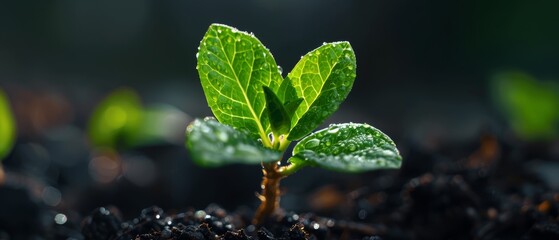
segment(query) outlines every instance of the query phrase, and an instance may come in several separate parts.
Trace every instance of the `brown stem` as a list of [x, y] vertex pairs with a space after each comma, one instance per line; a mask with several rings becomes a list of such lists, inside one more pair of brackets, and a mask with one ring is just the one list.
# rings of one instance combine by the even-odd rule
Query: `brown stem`
[[274, 162], [275, 163], [264, 163], [263, 167], [263, 179], [261, 184], [262, 190], [261, 194], [259, 196], [261, 203], [257, 210], [253, 219], [253, 225], [259, 225], [266, 219], [272, 215], [279, 208], [280, 194], [280, 187], [279, 189], [280, 180], [284, 177], [279, 171], [278, 165]]
[[2, 186], [4, 184], [5, 178], [6, 177], [5, 174], [2, 164], [0, 162], [0, 186]]

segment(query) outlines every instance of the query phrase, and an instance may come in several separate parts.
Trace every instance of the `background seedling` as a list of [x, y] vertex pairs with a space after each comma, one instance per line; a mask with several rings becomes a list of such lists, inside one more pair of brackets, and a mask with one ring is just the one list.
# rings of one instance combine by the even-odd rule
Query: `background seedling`
[[507, 71], [494, 75], [492, 81], [493, 98], [496, 103], [506, 118], [516, 135], [527, 140], [547, 140], [556, 138], [559, 133], [559, 84], [551, 81], [540, 81], [525, 73], [517, 71]]
[[[256, 213], [253, 222], [259, 224], [279, 207], [279, 184], [281, 179], [306, 166], [315, 166], [337, 171], [356, 172], [388, 168], [399, 168], [401, 164], [401, 157], [393, 141], [379, 130], [367, 124], [349, 123], [331, 125], [327, 128], [312, 133], [323, 121], [336, 111], [351, 90], [356, 74], [356, 61], [352, 46], [347, 42], [326, 43], [303, 56], [290, 73], [284, 78], [269, 50], [253, 35], [222, 24], [213, 24], [209, 28], [200, 44], [199, 51], [196, 56], [198, 61], [197, 68], [207, 101], [217, 120], [212, 118], [198, 119], [188, 126], [186, 144], [192, 154], [194, 161], [203, 166], [216, 166], [235, 163], [262, 164], [263, 170], [262, 192], [259, 196], [261, 204]], [[295, 146], [292, 155], [286, 163], [282, 162], [283, 153], [292, 141], [299, 141]]]
[[16, 128], [14, 119], [11, 110], [9, 102], [4, 92], [0, 88], [0, 186], [4, 180], [4, 174], [1, 162], [11, 150], [13, 146], [15, 140], [16, 134]]
[[177, 134], [176, 130], [191, 118], [188, 115], [181, 111], [169, 105], [150, 105], [144, 107], [138, 95], [134, 90], [126, 88], [121, 88], [112, 92], [97, 105], [90, 119], [88, 127], [88, 135], [91, 142], [94, 146], [99, 147], [116, 149], [123, 148], [130, 148], [160, 144], [165, 143], [182, 144], [182, 134]]

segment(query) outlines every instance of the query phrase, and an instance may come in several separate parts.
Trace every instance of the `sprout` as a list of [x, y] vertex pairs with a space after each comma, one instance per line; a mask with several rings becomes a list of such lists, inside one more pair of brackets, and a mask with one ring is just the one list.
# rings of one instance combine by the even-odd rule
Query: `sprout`
[[[264, 177], [261, 184], [262, 192], [259, 196], [261, 203], [253, 219], [254, 224], [259, 224], [266, 218], [273, 214], [279, 206], [279, 184], [281, 179], [306, 166], [315, 166], [327, 169], [352, 173], [378, 169], [400, 168], [402, 159], [393, 141], [379, 130], [369, 125], [352, 123], [336, 124], [322, 130], [312, 132], [338, 109], [339, 105], [344, 101], [351, 89], [356, 75], [356, 61], [354, 52], [349, 42], [326, 43], [303, 56], [289, 74], [284, 78], [271, 53], [254, 35], [220, 24], [212, 24], [201, 41], [197, 58], [197, 68], [206, 98], [215, 118], [197, 119], [187, 127], [187, 136], [186, 145], [197, 164], [204, 166], [218, 166], [235, 163], [254, 164], [262, 164]], [[280, 166], [283, 154], [292, 141], [299, 141], [295, 146], [287, 165]]]

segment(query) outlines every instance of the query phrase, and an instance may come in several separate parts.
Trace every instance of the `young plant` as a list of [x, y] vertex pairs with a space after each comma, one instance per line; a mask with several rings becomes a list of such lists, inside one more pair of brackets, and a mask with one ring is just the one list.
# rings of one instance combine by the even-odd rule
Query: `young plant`
[[505, 71], [494, 75], [491, 82], [492, 86], [492, 96], [494, 101], [506, 118], [514, 132], [520, 137], [526, 140], [551, 140], [559, 137], [559, 83], [551, 81], [544, 81], [537, 79], [525, 73], [517, 71]]
[[16, 136], [16, 127], [14, 117], [13, 117], [9, 102], [3, 91], [0, 88], [0, 185], [2, 185], [4, 181], [4, 173], [3, 168], [1, 163], [4, 157], [9, 154], [14, 144]]
[[[262, 191], [259, 197], [261, 204], [257, 210], [253, 220], [254, 224], [259, 224], [278, 209], [280, 193], [279, 186], [280, 180], [307, 166], [315, 166], [337, 171], [356, 173], [376, 169], [399, 168], [401, 164], [401, 157], [393, 141], [386, 135], [370, 125], [353, 123], [333, 124], [324, 129], [310, 133], [335, 111], [351, 90], [356, 74], [356, 60], [351, 45], [347, 42], [326, 43], [302, 57], [291, 72], [284, 78], [271, 53], [254, 35], [220, 24], [212, 24], [201, 41], [197, 58], [197, 68], [208, 104], [217, 119], [209, 118], [195, 120], [186, 129], [187, 136], [186, 145], [196, 163], [203, 166], [214, 167], [232, 163], [262, 164], [263, 170]], [[286, 162], [282, 162], [283, 153], [293, 141], [299, 141], [294, 147], [292, 155]]]
[[141, 101], [140, 97], [134, 90], [127, 88], [122, 88], [113, 91], [97, 105], [90, 119], [88, 126], [88, 134], [91, 144], [97, 147], [116, 149], [123, 148], [129, 148], [159, 144], [164, 143], [173, 143], [178, 144], [182, 142], [181, 133], [177, 134], [176, 130], [189, 119], [188, 115], [177, 109], [171, 106], [165, 105], [152, 105], [144, 106]]

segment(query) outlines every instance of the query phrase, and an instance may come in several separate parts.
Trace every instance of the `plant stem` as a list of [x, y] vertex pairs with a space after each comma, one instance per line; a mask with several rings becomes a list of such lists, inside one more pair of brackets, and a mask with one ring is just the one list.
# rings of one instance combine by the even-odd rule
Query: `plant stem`
[[[281, 159], [275, 162], [263, 163], [263, 178], [261, 184], [262, 191], [257, 197], [262, 201], [256, 212], [252, 222], [255, 225], [260, 225], [266, 219], [273, 215], [279, 207], [280, 197], [281, 194], [280, 189], [280, 180], [292, 174], [304, 166], [303, 164], [296, 164], [292, 163], [285, 166], [277, 166], [281, 161]], [[288, 147], [290, 142], [283, 136], [274, 136], [272, 143], [273, 149], [283, 152]]]
[[2, 165], [0, 162], [0, 185], [1, 187], [4, 183], [5, 179], [5, 173]]
[[253, 224], [258, 225], [262, 224], [263, 220], [264, 220], [271, 216], [279, 207], [280, 195], [280, 191], [279, 187], [280, 181], [284, 176], [279, 173], [279, 168], [276, 161], [269, 163], [263, 163], [263, 179], [261, 184], [262, 192], [259, 196], [261, 203], [257, 210], [253, 219]]

